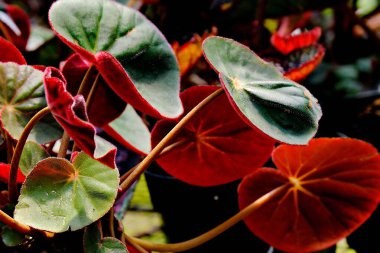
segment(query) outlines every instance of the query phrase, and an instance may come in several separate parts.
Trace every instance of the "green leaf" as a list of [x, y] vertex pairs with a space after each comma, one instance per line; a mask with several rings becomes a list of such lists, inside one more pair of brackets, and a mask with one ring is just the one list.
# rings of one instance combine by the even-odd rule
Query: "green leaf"
[[237, 112], [247, 123], [258, 128], [266, 134], [279, 141], [291, 144], [306, 144], [316, 133], [318, 126], [318, 122], [322, 114], [320, 107], [316, 100], [306, 88], [286, 78], [271, 64], [265, 62], [261, 59], [248, 48], [232, 40], [219, 37], [211, 37], [206, 39], [203, 45], [204, 54], [209, 62], [219, 74], [222, 83], [230, 99], [233, 103]]
[[50, 40], [55, 36], [54, 32], [52, 30], [42, 26], [36, 25], [32, 25], [31, 29], [31, 33], [26, 46], [26, 50], [29, 51], [34, 51], [36, 50]]
[[19, 245], [24, 241], [25, 237], [24, 235], [17, 232], [18, 231], [13, 230], [6, 226], [3, 226], [2, 229], [2, 240], [4, 244], [8, 247], [14, 247]]
[[[1, 117], [0, 121], [3, 123], [3, 127], [14, 139], [19, 139], [26, 125], [32, 116], [39, 110], [45, 107], [46, 103], [43, 86], [43, 73], [29, 66], [16, 64], [11, 62], [5, 63], [0, 63], [0, 109]], [[35, 141], [39, 143], [47, 143], [57, 139], [62, 135], [62, 132], [52, 117], [45, 117], [36, 124], [29, 136], [29, 140]]]
[[17, 221], [38, 229], [55, 232], [63, 232], [71, 228], [71, 230], [78, 230], [92, 223], [104, 215], [112, 206], [116, 198], [119, 181], [119, 175], [118, 170], [111, 169], [82, 152], [76, 156], [73, 164], [64, 159], [58, 158], [48, 158], [40, 161], [28, 176], [21, 190], [21, 194], [15, 210], [14, 217]]
[[[178, 117], [183, 111], [179, 97], [180, 81], [179, 68], [173, 50], [159, 30], [139, 12], [113, 1], [99, 0], [66, 0], [55, 2], [51, 8], [49, 14], [50, 21], [54, 30], [63, 41], [87, 59], [97, 65], [100, 72], [107, 82], [120, 97], [138, 108], [140, 96], [161, 115], [172, 118]], [[124, 79], [128, 79], [134, 84], [133, 89], [137, 89], [139, 95], [131, 96], [130, 88]], [[111, 59], [104, 52], [108, 53], [118, 60], [117, 64]], [[112, 71], [109, 64], [113, 64]]]
[[148, 154], [151, 150], [150, 132], [146, 125], [137, 113], [132, 106], [128, 105], [125, 110], [118, 118], [111, 122], [110, 122], [108, 126], [104, 127], [104, 130], [116, 140], [128, 148], [130, 148], [139, 153]]
[[24, 146], [20, 160], [19, 166], [22, 172], [25, 176], [28, 175], [38, 162], [50, 156], [48, 154], [43, 147], [37, 143], [30, 141], [28, 141]]
[[102, 238], [101, 232], [100, 232], [99, 228], [96, 223], [94, 223], [87, 227], [86, 227], [83, 239], [84, 248], [84, 252], [87, 253], [128, 253], [127, 249], [126, 248], [123, 244], [122, 242], [117, 239], [112, 237], [108, 237]]

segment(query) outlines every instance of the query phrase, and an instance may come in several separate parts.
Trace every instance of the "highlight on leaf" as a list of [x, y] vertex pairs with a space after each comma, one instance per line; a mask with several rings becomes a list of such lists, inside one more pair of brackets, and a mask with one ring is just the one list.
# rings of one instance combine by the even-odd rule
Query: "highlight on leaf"
[[51, 67], [45, 69], [44, 78], [44, 84], [46, 92], [46, 99], [51, 112], [56, 120], [74, 141], [79, 148], [92, 157], [112, 168], [116, 167], [115, 163], [116, 149], [113, 145], [97, 136], [95, 127], [89, 122], [86, 109], [85, 101], [82, 95], [77, 95], [74, 97], [67, 91], [65, 78], [59, 70]]
[[112, 1], [100, 0], [87, 0], [81, 1], [68, 0], [55, 2], [49, 10], [49, 20], [54, 31], [60, 39], [89, 62], [95, 65], [110, 88], [126, 102], [143, 112], [158, 117], [177, 118], [183, 111], [179, 96], [179, 68], [173, 51], [164, 37], [152, 23], [137, 11]]
[[220, 37], [210, 37], [203, 42], [203, 49], [206, 59], [219, 75], [220, 80], [233, 106], [241, 117], [251, 126], [259, 129], [267, 135], [279, 141], [291, 144], [306, 144], [315, 134], [317, 130], [319, 120], [322, 114], [321, 109], [317, 101], [306, 88], [284, 77], [272, 64], [265, 62], [248, 48], [233, 40]]
[[109, 211], [115, 200], [117, 193], [119, 181], [119, 175], [118, 170], [113, 170], [82, 152], [77, 155], [72, 163], [64, 159], [51, 157], [40, 161], [27, 177], [21, 189], [21, 194], [15, 209], [14, 216], [15, 220], [22, 223], [37, 229], [55, 232], [63, 232], [69, 229], [76, 231], [96, 221]]
[[[229, 103], [226, 95], [222, 94], [199, 112], [185, 127], [181, 132], [163, 152], [161, 156], [157, 159], [158, 164], [167, 172], [177, 178], [187, 183], [199, 186], [214, 186], [230, 182], [238, 179], [252, 172], [267, 161], [274, 147], [274, 141], [258, 131], [251, 128], [237, 115], [235, 111]], [[200, 86], [187, 89], [181, 95], [186, 113], [213, 92], [220, 88], [216, 86]], [[152, 146], [155, 146], [176, 124], [179, 120], [161, 120], [157, 123], [152, 132]]]
[[347, 236], [365, 221], [377, 207], [380, 199], [380, 156], [377, 150], [370, 144], [360, 140], [347, 138], [319, 138], [311, 140], [308, 146], [294, 146], [283, 144], [276, 148], [272, 155], [272, 159], [278, 170], [267, 168], [262, 168], [244, 178], [238, 189], [239, 199], [239, 205], [241, 209], [249, 205], [265, 194], [275, 190], [280, 191], [265, 201], [245, 219], [245, 223], [253, 233], [274, 247], [283, 251], [296, 253], [313, 252], [327, 248]]
[[308, 31], [303, 31], [299, 28], [295, 30], [290, 34], [282, 36], [275, 32], [271, 37], [271, 44], [280, 52], [285, 55], [290, 53], [295, 50], [311, 46], [316, 44], [321, 35], [322, 31], [320, 27], [316, 27]]

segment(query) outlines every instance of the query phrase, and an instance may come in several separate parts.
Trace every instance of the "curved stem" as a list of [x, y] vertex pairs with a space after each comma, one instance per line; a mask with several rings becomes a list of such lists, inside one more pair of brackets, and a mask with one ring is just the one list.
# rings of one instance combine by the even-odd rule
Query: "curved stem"
[[29, 226], [18, 222], [1, 210], [0, 211], [0, 221], [5, 224], [9, 227], [18, 232], [24, 234], [31, 234], [36, 233], [41, 235], [47, 238], [52, 238], [54, 235], [54, 233], [48, 232], [46, 231], [36, 230], [30, 227]]
[[65, 158], [66, 156], [67, 151], [69, 146], [70, 138], [66, 131], [65, 130], [61, 139], [60, 147], [57, 156], [59, 158]]
[[180, 132], [187, 123], [204, 107], [224, 92], [225, 91], [221, 88], [211, 94], [189, 112], [186, 116], [182, 118], [174, 128], [163, 138], [140, 164], [134, 170], [128, 178], [121, 183], [120, 187], [121, 189], [121, 193], [128, 189], [133, 183], [145, 170], [155, 159], [162, 151]]
[[114, 211], [113, 206], [109, 212], [109, 227], [110, 233], [112, 237], [116, 237], [114, 226]]
[[146, 250], [137, 243], [135, 242], [134, 241], [132, 238], [125, 234], [123, 234], [124, 236], [125, 241], [126, 241], [140, 253], [148, 253], [148, 251]]
[[18, 141], [15, 149], [14, 152], [11, 163], [10, 174], [8, 184], [9, 199], [11, 203], [15, 203], [16, 202], [18, 197], [17, 180], [17, 173], [22, 152], [28, 137], [30, 133], [34, 126], [39, 120], [50, 112], [50, 108], [46, 107], [42, 109], [39, 112], [34, 115], [25, 127]]
[[3, 34], [6, 39], [10, 42], [13, 43], [12, 37], [11, 36], [8, 30], [4, 24], [0, 21], [0, 30]]
[[150, 251], [167, 252], [180, 252], [188, 250], [196, 247], [214, 238], [220, 234], [233, 226], [251, 214], [251, 213], [259, 208], [269, 200], [282, 191], [287, 185], [282, 186], [274, 189], [268, 193], [264, 195], [232, 217], [223, 223], [207, 232], [199, 236], [184, 242], [168, 244], [159, 244], [146, 241], [137, 238], [131, 237], [129, 238], [137, 244]]

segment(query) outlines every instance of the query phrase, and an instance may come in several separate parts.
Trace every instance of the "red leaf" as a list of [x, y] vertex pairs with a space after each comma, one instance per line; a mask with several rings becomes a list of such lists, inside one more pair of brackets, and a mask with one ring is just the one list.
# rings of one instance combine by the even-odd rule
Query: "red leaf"
[[[89, 121], [96, 126], [102, 127], [118, 117], [124, 111], [126, 104], [104, 81], [102, 77], [99, 77], [97, 90], [96, 91], [92, 106], [89, 108], [88, 113]], [[85, 75], [90, 66], [88, 62], [81, 58], [80, 54], [73, 54], [61, 65], [61, 70], [67, 81], [67, 90], [72, 94], [76, 94]], [[94, 82], [96, 78], [96, 73], [91, 73], [89, 82]], [[82, 91], [85, 97], [90, 93], [90, 89]]]
[[[8, 183], [10, 173], [10, 169], [11, 165], [9, 164], [0, 163], [0, 181], [5, 182], [3, 183]], [[19, 184], [21, 184], [24, 182], [25, 178], [25, 177], [22, 173], [20, 169], [18, 169], [17, 174], [17, 181], [15, 181]]]
[[10, 42], [0, 37], [0, 53], [1, 51], [0, 58], [0, 62], [14, 62], [18, 64], [23, 65], [27, 64], [26, 61], [20, 51]]
[[321, 29], [320, 27], [316, 27], [311, 30], [297, 34], [291, 34], [283, 36], [279, 35], [278, 33], [274, 33], [271, 38], [271, 42], [274, 47], [283, 54], [285, 54], [286, 55], [295, 50], [310, 46], [316, 43], [320, 37], [321, 35]]
[[44, 71], [44, 81], [47, 103], [53, 115], [57, 121], [74, 141], [79, 148], [89, 155], [110, 167], [115, 168], [115, 162], [116, 148], [112, 146], [108, 147], [106, 151], [102, 151], [97, 148], [98, 136], [97, 138], [95, 127], [88, 121], [84, 98], [80, 95], [73, 97], [66, 89], [66, 81], [60, 70], [49, 67]]
[[277, 194], [265, 200], [245, 221], [250, 230], [259, 237], [276, 248], [288, 252], [310, 252], [319, 250], [329, 247], [352, 232], [368, 218], [377, 206], [380, 199], [380, 156], [374, 147], [363, 141], [346, 138], [322, 138], [311, 140], [308, 146], [293, 146], [284, 144], [275, 149], [272, 155], [273, 160], [279, 170], [261, 168], [244, 179], [238, 188], [240, 209], [246, 207], [265, 194], [275, 189], [280, 190]]
[[287, 69], [284, 74], [284, 76], [294, 81], [299, 81], [307, 77], [321, 62], [324, 56], [325, 52], [325, 50], [323, 46], [318, 44], [317, 46], [316, 44], [316, 52], [312, 57], [311, 59], [305, 62], [301, 63], [298, 67]]
[[[212, 186], [222, 184], [236, 180], [252, 172], [267, 161], [274, 146], [274, 141], [263, 136], [245, 124], [230, 105], [225, 94], [217, 98], [199, 112], [185, 127], [185, 128], [173, 142], [173, 148], [161, 155], [157, 161], [162, 168], [170, 174], [190, 184], [201, 186]], [[215, 86], [199, 86], [190, 88], [181, 94], [181, 98], [184, 104], [185, 112], [189, 112], [196, 105], [218, 88]], [[152, 145], [155, 146], [179, 120], [162, 120], [157, 123], [152, 132]]]
[[9, 15], [13, 20], [21, 32], [21, 35], [17, 35], [10, 29], [8, 29], [8, 31], [14, 44], [18, 48], [21, 50], [25, 50], [30, 33], [31, 27], [29, 16], [26, 14], [24, 10], [19, 7], [15, 5], [6, 5], [6, 10]]

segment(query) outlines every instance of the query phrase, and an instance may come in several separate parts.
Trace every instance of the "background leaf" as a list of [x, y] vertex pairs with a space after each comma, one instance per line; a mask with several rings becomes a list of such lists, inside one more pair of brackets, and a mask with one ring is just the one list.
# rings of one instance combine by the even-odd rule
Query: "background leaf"
[[48, 157], [49, 157], [49, 155], [42, 146], [37, 143], [30, 141], [28, 141], [25, 145], [22, 152], [19, 165], [20, 169], [25, 176], [29, 174], [29, 173], [35, 166], [38, 162]]

